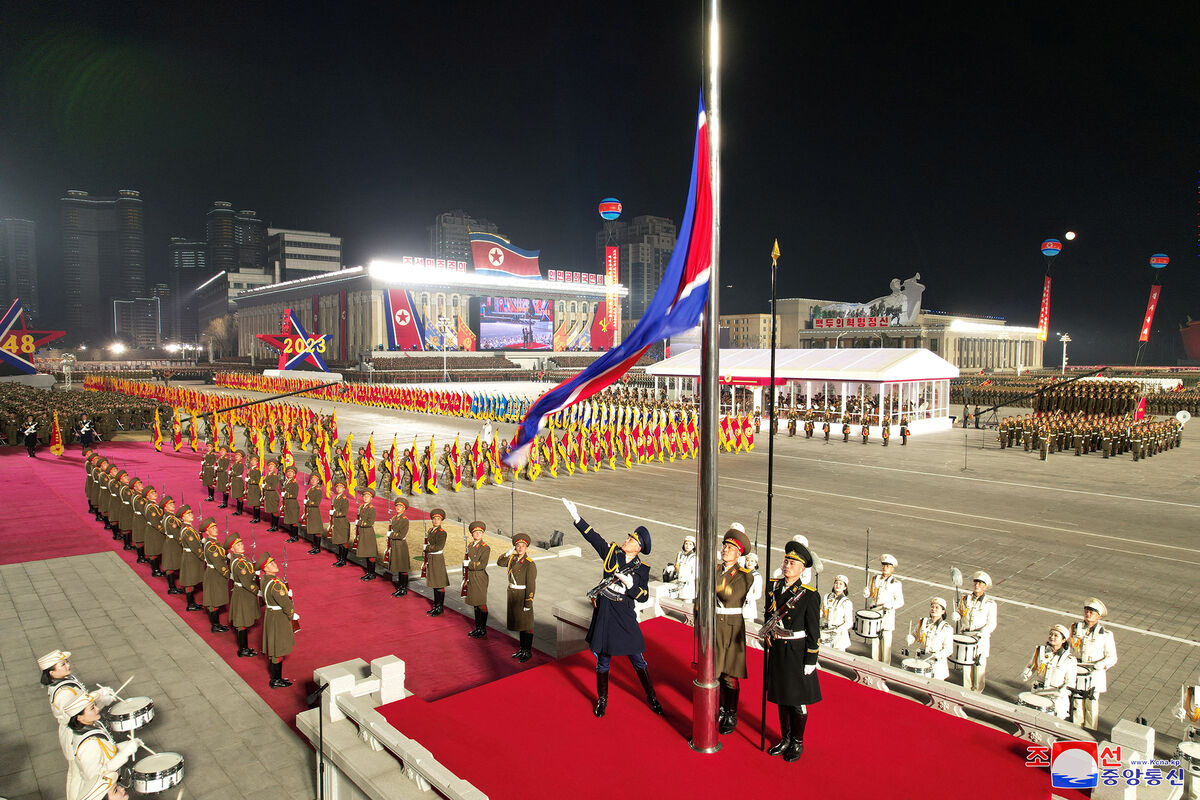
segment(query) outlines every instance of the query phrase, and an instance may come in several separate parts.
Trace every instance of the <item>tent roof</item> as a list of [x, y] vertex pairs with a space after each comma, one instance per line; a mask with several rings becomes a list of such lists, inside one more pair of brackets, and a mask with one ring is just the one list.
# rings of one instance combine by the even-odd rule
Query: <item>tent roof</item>
[[[925, 348], [848, 348], [844, 349], [776, 349], [776, 380], [804, 380], [882, 382], [951, 379], [959, 377], [959, 368]], [[720, 353], [719, 374], [723, 380], [728, 376], [734, 379], [764, 379], [770, 376], [770, 351], [766, 349], [722, 349]], [[647, 367], [649, 375], [699, 377], [701, 349], [694, 349]]]

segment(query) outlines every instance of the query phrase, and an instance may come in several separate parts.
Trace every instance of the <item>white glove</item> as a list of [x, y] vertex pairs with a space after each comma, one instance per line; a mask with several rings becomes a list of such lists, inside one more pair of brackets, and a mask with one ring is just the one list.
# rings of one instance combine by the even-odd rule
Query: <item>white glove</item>
[[136, 754], [137, 750], [141, 743], [140, 739], [135, 738], [118, 743], [116, 757], [109, 763], [115, 766], [121, 766]]
[[1029, 681], [1032, 677], [1032, 669], [1027, 668], [1021, 673], [1021, 677], [1023, 681]]
[[294, 612], [292, 616], [292, 619], [297, 621], [301, 618], [299, 614]]
[[809, 665], [805, 665], [804, 670], [804, 675], [809, 675], [813, 674], [816, 670], [817, 666], [816, 664], [811, 664]]
[[568, 512], [571, 516], [574, 522], [578, 523], [581, 519], [578, 512], [576, 504], [566, 498], [562, 498], [562, 501]]
[[957, 622], [961, 620], [961, 616], [958, 611], [954, 611], [951, 616], [951, 620], [954, 622]]
[[291, 598], [293, 597], [293, 591], [289, 589], [288, 592], [288, 597]]
[[532, 610], [531, 607], [525, 607], [524, 606], [523, 611], [528, 612]]
[[623, 584], [626, 589], [632, 588], [634, 580], [632, 575], [617, 573], [615, 577]]
[[862, 591], [862, 595], [864, 599], [869, 598], [870, 596], [870, 591], [869, 587], [865, 587]]
[[514, 555], [515, 553], [515, 548], [510, 548], [506, 553], [505, 555], [510, 557]]
[[910, 646], [916, 642], [915, 637], [910, 634], [906, 636], [906, 644]]

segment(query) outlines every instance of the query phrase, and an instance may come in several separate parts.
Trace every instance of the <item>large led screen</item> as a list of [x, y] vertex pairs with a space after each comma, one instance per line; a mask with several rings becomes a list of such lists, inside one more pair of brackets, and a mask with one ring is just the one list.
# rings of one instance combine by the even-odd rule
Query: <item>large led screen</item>
[[551, 300], [497, 297], [482, 297], [480, 301], [479, 326], [479, 350], [551, 350], [553, 343], [553, 308]]

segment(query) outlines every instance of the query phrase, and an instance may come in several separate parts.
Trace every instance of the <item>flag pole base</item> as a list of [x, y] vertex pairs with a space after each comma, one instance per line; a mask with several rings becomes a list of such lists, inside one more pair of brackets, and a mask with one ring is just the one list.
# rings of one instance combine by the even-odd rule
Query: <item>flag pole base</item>
[[694, 752], [710, 754], [720, 751], [722, 746], [718, 736], [716, 719], [717, 707], [718, 681], [704, 682], [700, 680], [694, 680], [693, 709], [693, 735], [688, 744]]

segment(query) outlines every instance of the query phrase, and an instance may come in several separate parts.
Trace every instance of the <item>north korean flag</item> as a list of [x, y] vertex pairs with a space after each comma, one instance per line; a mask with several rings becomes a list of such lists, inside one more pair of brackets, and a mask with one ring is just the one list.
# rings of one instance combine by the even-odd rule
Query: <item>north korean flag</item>
[[542, 275], [538, 264], [539, 250], [529, 251], [516, 247], [501, 237], [486, 233], [470, 233], [470, 237], [475, 273], [507, 277], [514, 277], [540, 279]]
[[415, 310], [408, 291], [396, 289], [389, 289], [384, 292], [385, 308], [389, 320], [386, 326], [390, 350], [419, 351], [424, 350], [424, 342], [420, 332], [424, 330], [421, 321]]

